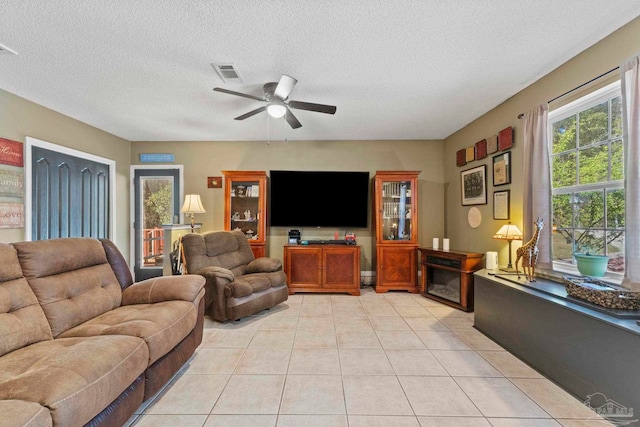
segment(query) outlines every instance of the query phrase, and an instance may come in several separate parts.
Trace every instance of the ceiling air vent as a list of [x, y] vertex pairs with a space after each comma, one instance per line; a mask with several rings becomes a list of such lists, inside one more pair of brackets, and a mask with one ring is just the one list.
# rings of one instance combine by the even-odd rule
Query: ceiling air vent
[[5, 54], [17, 55], [17, 52], [1, 44], [0, 45], [0, 55]]
[[213, 67], [225, 83], [243, 83], [243, 80], [233, 63], [212, 63]]

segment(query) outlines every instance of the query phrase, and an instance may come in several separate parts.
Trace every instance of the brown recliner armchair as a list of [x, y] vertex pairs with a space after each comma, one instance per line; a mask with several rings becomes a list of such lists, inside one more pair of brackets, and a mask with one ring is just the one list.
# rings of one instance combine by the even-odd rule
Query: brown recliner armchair
[[277, 259], [265, 257], [255, 258], [245, 235], [240, 231], [217, 231], [200, 234], [193, 233], [182, 236], [182, 249], [187, 273], [201, 275], [206, 278], [205, 293], [205, 312], [217, 321], [236, 320], [274, 306], [288, 299], [288, 288], [286, 284], [286, 276], [282, 269], [282, 262]]

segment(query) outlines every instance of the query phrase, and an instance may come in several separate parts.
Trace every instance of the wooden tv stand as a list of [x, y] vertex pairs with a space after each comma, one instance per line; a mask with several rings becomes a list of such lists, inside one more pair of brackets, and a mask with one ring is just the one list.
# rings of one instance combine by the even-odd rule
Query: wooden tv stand
[[290, 295], [299, 292], [315, 292], [319, 293], [342, 292], [357, 296], [360, 295], [360, 246], [354, 245], [341, 245], [324, 244], [320, 245], [284, 245], [284, 270], [287, 276], [287, 283]]

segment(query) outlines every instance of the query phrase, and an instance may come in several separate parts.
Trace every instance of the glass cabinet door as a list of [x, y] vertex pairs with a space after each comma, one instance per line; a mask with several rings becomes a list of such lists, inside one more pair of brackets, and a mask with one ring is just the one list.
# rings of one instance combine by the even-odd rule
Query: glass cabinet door
[[249, 240], [258, 240], [262, 238], [258, 220], [261, 213], [259, 201], [260, 193], [260, 186], [258, 181], [233, 181], [231, 184], [229, 222], [230, 220], [230, 230], [240, 230], [246, 235]]
[[382, 227], [381, 234], [382, 240], [395, 241], [412, 240], [412, 192], [413, 190], [411, 181], [382, 181], [381, 186], [381, 217], [380, 226]]
[[226, 231], [241, 230], [247, 237], [256, 257], [265, 256], [266, 232], [266, 171], [221, 171], [225, 177], [225, 209], [224, 226]]

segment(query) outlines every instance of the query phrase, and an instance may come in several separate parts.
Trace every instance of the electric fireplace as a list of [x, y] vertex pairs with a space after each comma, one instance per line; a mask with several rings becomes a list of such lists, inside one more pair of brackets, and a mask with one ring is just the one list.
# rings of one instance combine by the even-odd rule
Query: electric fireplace
[[428, 248], [419, 248], [421, 264], [421, 294], [426, 297], [465, 311], [473, 311], [473, 273], [483, 268], [482, 262], [484, 255], [479, 253], [472, 253], [453, 250], [446, 251]]

